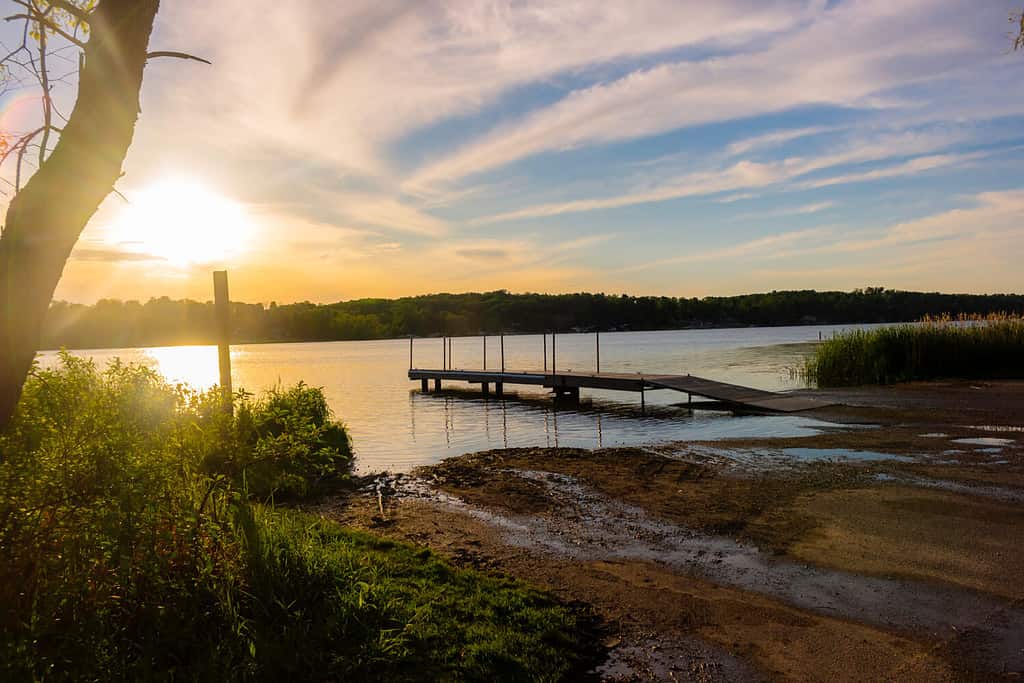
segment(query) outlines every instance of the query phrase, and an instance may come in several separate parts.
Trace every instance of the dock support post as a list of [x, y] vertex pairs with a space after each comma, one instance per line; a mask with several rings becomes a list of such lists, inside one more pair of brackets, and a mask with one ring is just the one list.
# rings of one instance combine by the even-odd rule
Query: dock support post
[[213, 275], [215, 302], [215, 311], [217, 323], [219, 371], [223, 405], [223, 410], [229, 414], [233, 414], [233, 395], [231, 379], [230, 344], [230, 310], [227, 271], [214, 271]]
[[439, 378], [435, 378], [434, 383], [434, 390], [438, 393], [441, 389], [441, 379]]
[[421, 381], [421, 390], [424, 394], [428, 392], [428, 382], [427, 378], [422, 378]]
[[496, 382], [495, 385], [495, 390], [496, 396], [500, 397], [503, 396], [503, 383], [501, 382]]
[[600, 375], [600, 333], [598, 329], [595, 336], [596, 344], [596, 373]]
[[556, 333], [552, 331], [552, 374], [556, 374]]
[[641, 409], [642, 415], [645, 414], [645, 391], [643, 383], [641, 383], [640, 395], [641, 399]]
[[487, 382], [481, 382], [482, 392], [485, 396], [489, 394], [489, 383]]

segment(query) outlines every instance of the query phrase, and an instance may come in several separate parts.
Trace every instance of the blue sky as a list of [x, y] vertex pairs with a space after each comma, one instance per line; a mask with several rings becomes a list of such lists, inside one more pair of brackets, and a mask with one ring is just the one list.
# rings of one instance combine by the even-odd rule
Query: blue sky
[[[208, 269], [230, 267], [236, 299], [329, 301], [358, 297], [506, 288], [515, 291], [596, 291], [697, 296], [795, 288], [844, 289], [867, 286], [970, 292], [1022, 291], [1019, 263], [1024, 255], [1024, 92], [1024, 55], [1009, 53], [1012, 2], [963, 0], [765, 0], [590, 2], [275, 2], [268, 0], [164, 2], [152, 45], [209, 56], [213, 67], [168, 60], [150, 64], [144, 85], [143, 110], [120, 190], [130, 199], [171, 178], [196, 183], [243, 211], [247, 227], [236, 249], [190, 261], [174, 260], [152, 240], [126, 238], [133, 228], [121, 200], [109, 200], [88, 228], [57, 295], [71, 300], [167, 294], [208, 298]], [[219, 229], [210, 225], [181, 235], [187, 241]], [[204, 219], [186, 214], [177, 223]]]

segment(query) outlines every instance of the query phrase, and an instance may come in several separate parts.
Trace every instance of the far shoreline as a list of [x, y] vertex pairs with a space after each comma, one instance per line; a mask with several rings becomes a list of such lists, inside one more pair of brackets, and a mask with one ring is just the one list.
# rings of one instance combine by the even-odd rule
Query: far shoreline
[[[917, 321], [891, 321], [873, 322], [842, 322], [758, 325], [709, 325], [703, 326], [623, 330], [555, 331], [560, 336], [601, 334], [606, 335], [625, 333], [710, 331], [723, 330], [834, 327], [861, 325], [894, 325], [913, 324]], [[307, 344], [314, 343], [407, 341], [411, 338], [415, 340], [433, 340], [440, 339], [446, 335], [435, 334], [424, 336], [414, 336], [384, 337], [360, 339], [298, 339], [276, 340], [232, 340], [231, 345]], [[199, 346], [216, 346], [218, 342], [214, 341], [183, 342], [160, 344], [142, 344], [130, 346], [107, 346], [79, 347], [65, 346], [40, 348], [38, 352], [128, 350]], [[552, 331], [542, 332], [486, 332], [487, 337], [496, 337], [537, 336], [543, 334], [552, 334]], [[482, 337], [486, 334], [482, 332], [474, 335], [451, 335], [451, 339], [468, 339]], [[818, 340], [811, 340], [807, 344]]]

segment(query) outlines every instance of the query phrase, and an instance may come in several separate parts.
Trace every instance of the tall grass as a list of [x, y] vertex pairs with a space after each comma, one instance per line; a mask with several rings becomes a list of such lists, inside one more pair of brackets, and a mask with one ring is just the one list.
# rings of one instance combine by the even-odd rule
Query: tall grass
[[275, 508], [265, 501], [306, 496], [346, 484], [351, 455], [345, 427], [333, 420], [319, 390], [301, 385], [255, 398], [240, 394], [234, 418], [220, 411], [218, 395], [169, 385], [146, 368], [116, 364], [102, 372], [89, 362], [64, 355], [61, 368], [33, 373], [14, 421], [0, 440], [0, 680], [266, 680], [557, 679], [577, 661], [575, 617], [545, 596], [513, 582], [453, 569], [429, 552], [349, 530], [310, 515]]
[[1024, 378], [1024, 318], [1005, 315], [993, 315], [984, 317], [928, 318], [919, 323], [889, 326], [871, 330], [852, 330], [837, 335], [819, 344], [813, 356], [806, 361], [803, 371], [807, 378], [821, 387], [830, 387], [890, 383], [941, 378]]

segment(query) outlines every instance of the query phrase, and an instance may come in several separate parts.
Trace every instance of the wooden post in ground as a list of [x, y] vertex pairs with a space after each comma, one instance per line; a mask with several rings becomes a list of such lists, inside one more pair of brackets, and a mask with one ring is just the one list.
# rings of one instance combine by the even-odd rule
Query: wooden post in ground
[[230, 310], [227, 271], [213, 271], [216, 322], [218, 343], [218, 353], [220, 384], [224, 410], [229, 413], [233, 413], [233, 394], [231, 378], [230, 345]]

